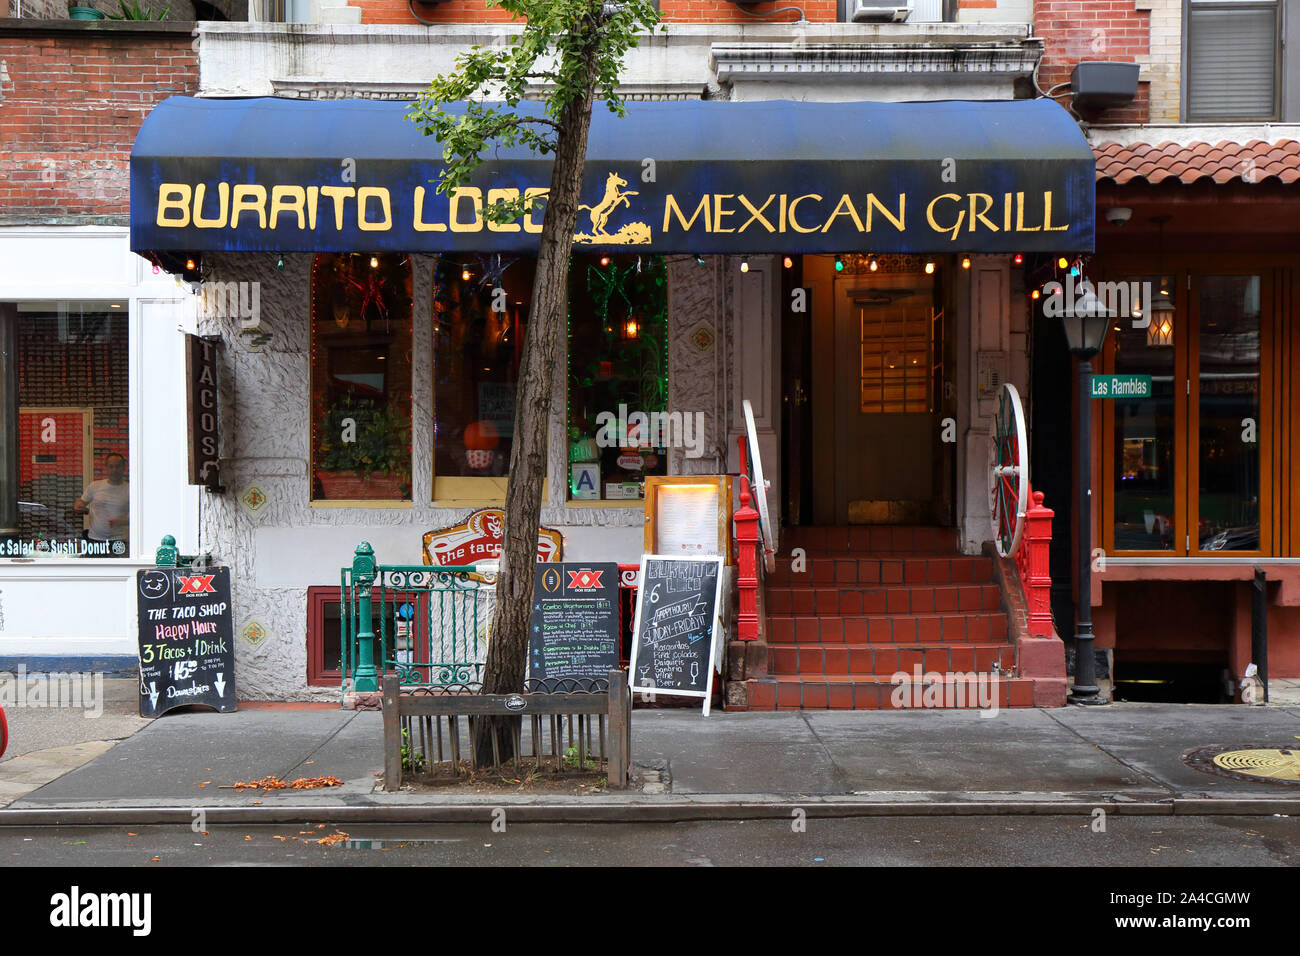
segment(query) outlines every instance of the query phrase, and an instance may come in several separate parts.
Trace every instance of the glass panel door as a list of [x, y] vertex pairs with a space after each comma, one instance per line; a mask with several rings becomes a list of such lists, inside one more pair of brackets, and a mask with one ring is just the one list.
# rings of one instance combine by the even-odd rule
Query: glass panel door
[[1260, 550], [1261, 455], [1260, 446], [1265, 424], [1261, 421], [1261, 308], [1263, 283], [1260, 275], [1203, 276], [1199, 282], [1197, 336], [1192, 383], [1196, 447], [1192, 534], [1200, 552], [1256, 552]]
[[1112, 433], [1113, 548], [1118, 551], [1172, 551], [1176, 549], [1175, 523], [1176, 405], [1181, 382], [1176, 374], [1175, 349], [1174, 277], [1161, 275], [1123, 283], [1123, 288], [1133, 291], [1127, 314], [1118, 315], [1114, 330], [1114, 373], [1148, 375], [1152, 378], [1151, 398], [1113, 398], [1114, 425]]

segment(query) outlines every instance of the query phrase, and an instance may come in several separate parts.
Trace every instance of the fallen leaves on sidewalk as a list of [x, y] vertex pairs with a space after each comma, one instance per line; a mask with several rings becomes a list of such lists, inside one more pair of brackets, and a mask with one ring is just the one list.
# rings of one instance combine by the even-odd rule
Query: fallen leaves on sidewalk
[[324, 837], [316, 841], [319, 845], [330, 846], [348, 840], [348, 834], [340, 831], [328, 836]]
[[305, 778], [297, 778], [291, 782], [283, 780], [275, 776], [268, 776], [256, 781], [238, 781], [231, 785], [223, 785], [220, 789], [235, 789], [237, 793], [247, 789], [262, 790], [281, 790], [286, 789], [307, 790], [325, 787], [343, 786], [343, 781], [333, 776], [325, 776]]

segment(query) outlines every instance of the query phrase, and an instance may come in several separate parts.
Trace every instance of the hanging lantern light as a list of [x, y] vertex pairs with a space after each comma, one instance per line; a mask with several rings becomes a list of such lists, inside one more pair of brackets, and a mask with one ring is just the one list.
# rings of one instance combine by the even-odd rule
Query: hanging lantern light
[[1153, 302], [1149, 305], [1150, 319], [1147, 329], [1147, 344], [1151, 347], [1168, 347], [1173, 345], [1174, 319], [1175, 311], [1173, 303], [1167, 298], [1163, 296], [1156, 296]]

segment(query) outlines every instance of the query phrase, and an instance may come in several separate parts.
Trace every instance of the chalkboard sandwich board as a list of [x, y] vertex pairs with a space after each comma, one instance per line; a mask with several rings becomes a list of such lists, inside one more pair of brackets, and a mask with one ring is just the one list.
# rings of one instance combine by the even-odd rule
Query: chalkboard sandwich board
[[204, 705], [223, 713], [236, 711], [233, 631], [229, 571], [227, 567], [141, 569], [137, 574], [138, 638], [140, 674], [140, 716], [153, 718], [181, 705]]
[[629, 677], [632, 692], [703, 698], [703, 715], [709, 715], [720, 619], [723, 558], [643, 555], [637, 599]]
[[528, 669], [530, 679], [575, 678], [582, 686], [558, 686], [555, 690], [588, 690], [585, 680], [600, 680], [602, 687], [619, 663], [618, 565], [614, 563], [564, 563], [539, 563], [535, 574], [533, 603], [530, 617]]

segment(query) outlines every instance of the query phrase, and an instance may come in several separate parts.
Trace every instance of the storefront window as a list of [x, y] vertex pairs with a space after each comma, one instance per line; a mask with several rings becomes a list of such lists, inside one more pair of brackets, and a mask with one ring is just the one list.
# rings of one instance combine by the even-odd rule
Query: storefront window
[[0, 361], [0, 546], [0, 556], [123, 558], [130, 555], [130, 485], [128, 387], [128, 305], [123, 302], [23, 302], [0, 305], [0, 351], [17, 357], [15, 362]]
[[1199, 494], [1197, 538], [1202, 551], [1259, 551], [1260, 437], [1264, 427], [1260, 419], [1261, 303], [1261, 280], [1260, 276], [1205, 276], [1200, 286], [1199, 361], [1198, 389], [1199, 445], [1197, 483]]
[[[1114, 371], [1119, 374], [1150, 375], [1153, 381], [1151, 398], [1114, 398], [1113, 460], [1114, 464], [1114, 545], [1117, 550], [1166, 551], [1175, 548], [1175, 353], [1174, 278], [1165, 276], [1126, 280], [1124, 288], [1144, 290], [1127, 304], [1131, 315], [1119, 315], [1111, 334], [1114, 338]], [[1148, 319], [1146, 327], [1133, 328], [1134, 320]]]
[[644, 477], [666, 474], [668, 446], [690, 448], [702, 438], [702, 429], [689, 412], [667, 413], [667, 266], [663, 257], [623, 256], [578, 256], [572, 262], [569, 283], [568, 400], [569, 500], [616, 500], [644, 498]]
[[411, 272], [407, 256], [357, 254], [319, 254], [314, 260], [312, 282], [312, 500], [409, 500], [411, 495], [411, 389], [412, 343]]
[[522, 355], [535, 269], [534, 260], [496, 255], [441, 256], [435, 265], [433, 286], [434, 422], [434, 499], [493, 497], [501, 495], [512, 449], [517, 378]]

